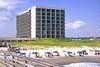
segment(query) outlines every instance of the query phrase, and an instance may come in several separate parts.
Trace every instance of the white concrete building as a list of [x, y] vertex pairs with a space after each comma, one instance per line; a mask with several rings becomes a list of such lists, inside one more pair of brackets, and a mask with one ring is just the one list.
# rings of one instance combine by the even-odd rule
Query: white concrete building
[[17, 34], [16, 34], [18, 38], [64, 38], [65, 36], [65, 13], [64, 9], [60, 8], [55, 8], [39, 7], [35, 6], [31, 8], [30, 8], [27, 10], [17, 15], [16, 20], [16, 26]]

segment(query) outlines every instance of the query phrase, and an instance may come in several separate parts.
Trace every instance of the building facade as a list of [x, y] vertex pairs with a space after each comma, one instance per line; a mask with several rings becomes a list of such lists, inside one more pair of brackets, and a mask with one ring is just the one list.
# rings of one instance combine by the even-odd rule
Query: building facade
[[17, 21], [16, 20], [17, 24], [16, 23], [17, 30], [17, 37], [20, 38], [64, 38], [65, 36], [65, 13], [64, 9], [56, 8], [51, 8], [37, 7], [35, 6], [31, 8], [26, 11], [22, 12], [23, 13], [18, 14], [16, 19]]

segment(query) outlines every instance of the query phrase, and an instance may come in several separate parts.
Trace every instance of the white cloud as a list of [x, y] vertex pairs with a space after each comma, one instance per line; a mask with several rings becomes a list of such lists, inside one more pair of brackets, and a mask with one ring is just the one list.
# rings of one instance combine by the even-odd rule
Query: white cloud
[[19, 0], [0, 0], [0, 8], [13, 9], [15, 8], [16, 4], [17, 4], [21, 1]]
[[9, 20], [12, 21], [10, 20], [12, 16], [14, 11], [15, 11], [16, 7], [16, 5], [22, 1], [23, 0], [0, 0], [0, 23], [3, 21], [9, 22]]
[[71, 29], [75, 29], [75, 30], [80, 28], [86, 25], [86, 22], [80, 21], [73, 21], [75, 22], [67, 23], [65, 24], [66, 30]]
[[16, 9], [17, 5], [21, 3], [23, 3], [21, 2], [25, 0], [0, 0], [0, 32], [1, 30], [0, 34], [1, 36], [0, 37], [4, 35], [5, 37], [6, 34], [12, 36], [14, 34], [15, 30], [15, 22], [14, 24], [15, 20], [16, 15], [15, 17]]
[[97, 31], [100, 31], [100, 25], [97, 25], [96, 28]]
[[8, 20], [8, 18], [4, 16], [0, 16], [0, 19], [1, 21]]

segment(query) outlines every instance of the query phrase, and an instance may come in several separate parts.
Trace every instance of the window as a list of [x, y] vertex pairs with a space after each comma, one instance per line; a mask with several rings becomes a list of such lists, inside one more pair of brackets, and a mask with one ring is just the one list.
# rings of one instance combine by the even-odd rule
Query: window
[[52, 24], [52, 27], [55, 27], [55, 24]]
[[59, 15], [60, 11], [61, 10], [56, 10], [56, 14], [57, 12]]
[[46, 24], [42, 24], [42, 27], [46, 26], [44, 25]]
[[50, 35], [47, 35], [47, 38], [50, 38]]
[[41, 35], [36, 34], [37, 39], [38, 38], [41, 38]]
[[41, 24], [40, 23], [36, 23], [37, 26], [41, 26]]
[[42, 15], [45, 15], [45, 12], [43, 12]]
[[64, 20], [61, 20], [61, 23], [64, 23]]
[[52, 30], [55, 30], [55, 27], [52, 27]]
[[48, 23], [47, 26], [48, 27], [51, 25]]
[[61, 20], [64, 20], [64, 17], [61, 17]]
[[64, 17], [65, 16], [64, 13], [61, 13], [61, 17]]
[[57, 27], [60, 27], [60, 24], [56, 24]]
[[55, 13], [52, 13], [52, 16], [55, 17]]
[[57, 21], [57, 24], [61, 23], [59, 22], [61, 21]]
[[65, 13], [64, 10], [61, 10], [61, 16], [63, 16], [63, 18]]
[[61, 30], [64, 30], [64, 27], [61, 27]]
[[42, 9], [42, 15], [45, 15], [45, 9]]
[[61, 27], [64, 27], [64, 24], [61, 24]]
[[48, 10], [46, 11], [50, 13], [50, 9], [46, 9]]
[[50, 35], [50, 31], [47, 31], [47, 34]]
[[50, 23], [50, 20], [47, 20], [47, 23]]
[[60, 27], [55, 29], [58, 31], [60, 30]]
[[56, 35], [56, 38], [60, 38], [60, 35]]
[[52, 38], [55, 38], [55, 35], [52, 35]]
[[55, 31], [52, 31], [52, 34], [55, 34]]
[[41, 22], [45, 24], [45, 20], [41, 20], [43, 21]]
[[60, 34], [60, 31], [57, 31], [56, 34]]
[[61, 10], [61, 13], [64, 14], [66, 12], [63, 10]]
[[47, 30], [50, 30], [50, 27], [47, 27]]
[[38, 30], [36, 32], [38, 35], [42, 32]]
[[47, 16], [47, 19], [50, 19], [50, 16]]
[[41, 11], [41, 8], [36, 8], [36, 11]]
[[60, 17], [56, 17], [57, 20], [60, 20]]
[[52, 23], [55, 24], [55, 20], [52, 20]]
[[44, 27], [42, 27], [42, 30], [46, 30], [46, 28]]
[[44, 29], [42, 32], [42, 35], [46, 35], [46, 31]]
[[36, 19], [41, 19], [41, 16], [36, 16]]
[[52, 17], [52, 20], [55, 20], [55, 17]]
[[36, 15], [41, 15], [41, 12], [36, 12]]
[[42, 12], [45, 12], [45, 9], [43, 7]]
[[40, 23], [42, 21], [40, 20], [36, 20], [37, 23]]
[[42, 16], [42, 19], [45, 19], [45, 16]]
[[40, 30], [41, 30], [41, 27], [38, 27], [35, 29]]
[[39, 15], [41, 14], [41, 9], [40, 8], [36, 8], [36, 14]]
[[42, 37], [43, 38], [45, 38], [47, 36], [43, 34]]
[[60, 16], [60, 14], [58, 13], [56, 13], [56, 16]]
[[65, 33], [63, 32], [65, 31], [61, 31], [61, 34]]
[[50, 13], [47, 13], [47, 16], [50, 16]]
[[52, 9], [52, 13], [56, 12], [55, 11], [55, 9]]

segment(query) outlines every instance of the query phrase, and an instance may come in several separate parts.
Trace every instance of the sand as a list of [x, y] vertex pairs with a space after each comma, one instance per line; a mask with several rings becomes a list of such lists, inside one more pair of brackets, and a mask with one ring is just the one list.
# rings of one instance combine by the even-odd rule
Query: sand
[[57, 66], [62, 65], [70, 64], [73, 63], [86, 62], [91, 62], [100, 63], [100, 56], [90, 56], [78, 57], [80, 56], [74, 57], [69, 57], [65, 56], [67, 57], [60, 57], [46, 58], [42, 58], [38, 59], [41, 61], [41, 60], [46, 62]]

